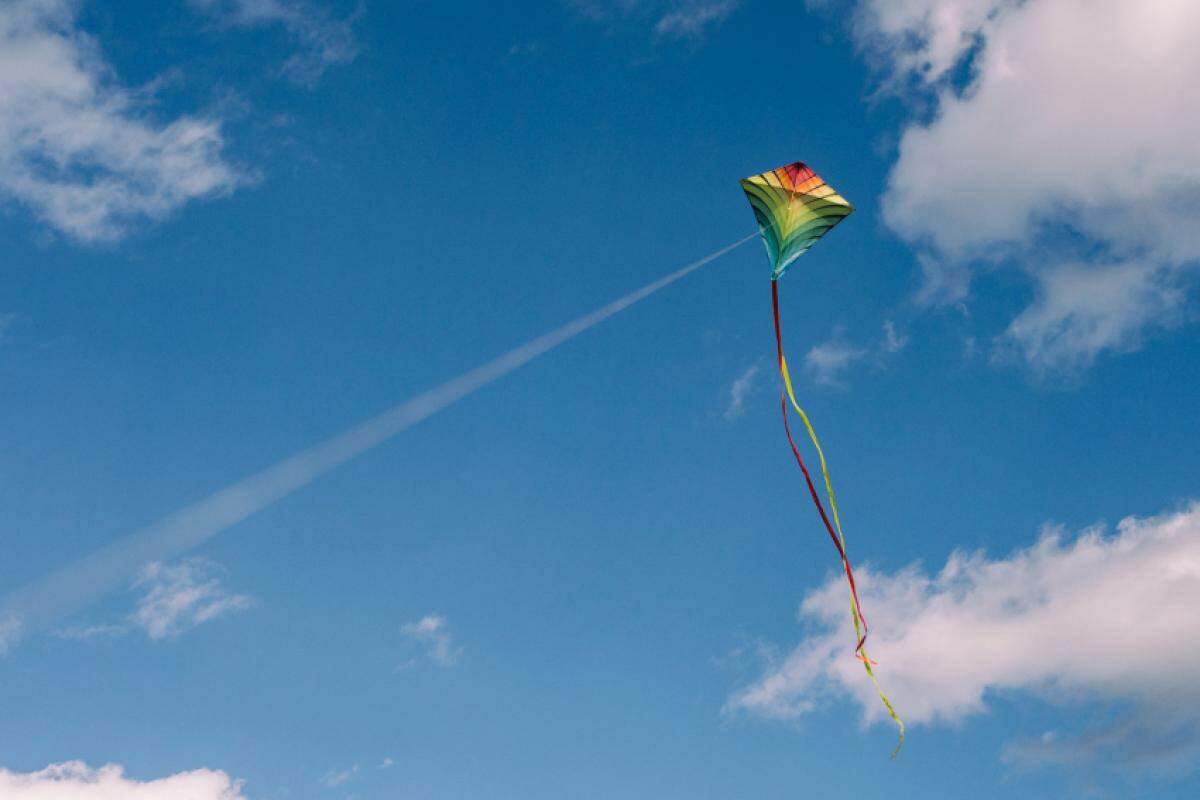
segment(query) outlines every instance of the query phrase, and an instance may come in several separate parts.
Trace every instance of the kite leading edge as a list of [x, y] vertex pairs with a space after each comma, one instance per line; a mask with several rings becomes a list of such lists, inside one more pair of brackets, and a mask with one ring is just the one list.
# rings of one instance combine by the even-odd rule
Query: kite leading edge
[[[742, 180], [741, 185], [752, 207], [772, 266], [771, 281], [772, 305], [777, 352], [777, 365], [782, 380], [781, 403], [785, 432], [792, 452], [803, 475], [812, 500], [839, 556], [849, 589], [851, 614], [856, 640], [854, 654], [862, 663], [890, 717], [897, 726], [899, 739], [892, 757], [898, 753], [904, 741], [906, 727], [880, 686], [866, 649], [868, 626], [859, 598], [853, 572], [847, 555], [838, 506], [823, 449], [807, 414], [797, 402], [783, 349], [780, 320], [778, 281], [785, 271], [819, 239], [853, 211], [853, 207], [802, 162], [796, 162]], [[832, 518], [831, 522], [792, 434], [789, 419], [789, 403], [800, 419], [817, 453]]]

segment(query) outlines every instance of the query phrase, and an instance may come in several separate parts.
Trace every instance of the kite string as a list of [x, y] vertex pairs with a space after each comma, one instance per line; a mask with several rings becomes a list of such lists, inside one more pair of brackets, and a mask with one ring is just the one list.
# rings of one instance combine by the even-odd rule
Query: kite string
[[[865, 649], [868, 627], [859, 599], [855, 580], [845, 549], [845, 541], [827, 462], [815, 431], [807, 415], [796, 400], [782, 344], [777, 281], [772, 279], [772, 302], [779, 371], [786, 391], [781, 394], [781, 408], [786, 435], [793, 454], [804, 477], [811, 496], [824, 525], [840, 556], [850, 591], [851, 615], [856, 637], [855, 655], [862, 663], [890, 717], [898, 729], [898, 741], [891, 758], [898, 754], [905, 740], [905, 726], [889, 699], [883, 691], [872, 667], [875, 663], [869, 657]], [[818, 453], [822, 473], [836, 528], [835, 532], [792, 435], [788, 418], [788, 400], [801, 419]]]

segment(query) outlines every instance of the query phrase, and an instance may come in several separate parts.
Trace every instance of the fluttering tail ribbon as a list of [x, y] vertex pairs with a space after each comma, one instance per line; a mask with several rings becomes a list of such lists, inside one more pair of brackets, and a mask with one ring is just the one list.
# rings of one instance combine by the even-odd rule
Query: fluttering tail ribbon
[[[882, 689], [873, 669], [876, 664], [867, 654], [866, 645], [869, 627], [862, 609], [853, 572], [847, 554], [838, 507], [826, 459], [818, 437], [806, 413], [796, 400], [783, 348], [779, 308], [778, 280], [772, 278], [772, 304], [777, 351], [777, 362], [784, 389], [781, 393], [781, 407], [784, 426], [790, 448], [803, 475], [812, 500], [840, 558], [849, 589], [851, 615], [856, 637], [855, 656], [861, 661], [883, 704], [898, 730], [898, 741], [891, 758], [896, 757], [903, 745], [905, 737], [905, 725]], [[832, 524], [791, 432], [788, 409], [789, 402], [800, 418], [817, 453], [833, 520]]]

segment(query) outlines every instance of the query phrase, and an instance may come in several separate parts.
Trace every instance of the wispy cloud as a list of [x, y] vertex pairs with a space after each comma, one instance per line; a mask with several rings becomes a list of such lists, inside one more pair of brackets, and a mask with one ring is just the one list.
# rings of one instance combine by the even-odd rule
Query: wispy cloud
[[598, 22], [606, 22], [616, 19], [634, 16], [643, 16], [649, 11], [659, 5], [659, 0], [565, 0], [566, 4], [585, 17]]
[[[401, 628], [401, 633], [407, 638], [414, 642], [425, 646], [425, 657], [434, 664], [441, 666], [453, 666], [458, 662], [462, 654], [462, 648], [455, 645], [453, 639], [448, 630], [445, 618], [439, 615], [428, 615], [417, 621], [406, 623]], [[398, 669], [405, 669], [416, 665], [416, 659], [409, 659], [399, 665]]]
[[248, 608], [253, 604], [248, 596], [227, 592], [222, 583], [221, 568], [213, 562], [198, 558], [189, 558], [172, 565], [155, 562], [146, 566], [135, 585], [145, 589], [145, 594], [139, 600], [131, 621], [144, 630], [151, 639], [172, 638], [189, 629], [226, 614]]
[[[1178, 513], [1147, 519], [1125, 519], [1112, 536], [1097, 527], [1070, 539], [1057, 529], [1048, 529], [1034, 546], [996, 560], [979, 553], [955, 553], [935, 576], [913, 566], [891, 575], [862, 569], [857, 584], [872, 623], [872, 649], [884, 687], [909, 724], [951, 723], [987, 712], [989, 693], [1022, 690], [1094, 708], [1094, 702], [1121, 704], [1134, 710], [1117, 724], [1072, 740], [1063, 734], [1019, 744], [1009, 756], [1032, 761], [1083, 759], [1111, 763], [1133, 753], [1146, 764], [1176, 757], [1183, 747], [1195, 757], [1200, 750], [1200, 685], [1195, 680], [1200, 663], [1200, 537], [1200, 503]], [[887, 720], [851, 651], [855, 636], [845, 620], [844, 583], [835, 577], [804, 600], [800, 613], [820, 630], [770, 666], [761, 679], [731, 697], [728, 708], [781, 719], [803, 714], [824, 700], [841, 695], [858, 702], [868, 722]], [[1159, 753], [1148, 745], [1159, 741]]]
[[1028, 736], [1006, 743], [1001, 756], [1007, 764], [1026, 770], [1053, 768], [1065, 769], [1091, 782], [1111, 771], [1130, 778], [1142, 778], [1144, 773], [1163, 778], [1177, 777], [1194, 771], [1200, 754], [1200, 723], [1194, 710], [1163, 706], [1138, 713], [1118, 715], [1106, 721], [1092, 723], [1078, 734], [1051, 729], [1036, 736]]
[[[1147, 334], [1182, 321], [1179, 309], [1200, 263], [1200, 234], [1195, 223], [1200, 203], [1200, 106], [1178, 100], [1190, 96], [1200, 69], [1200, 51], [1191, 44], [1200, 34], [1200, 5], [1187, 2], [1137, 3], [1113, 0], [859, 0], [854, 29], [862, 50], [885, 70], [885, 86], [915, 97], [916, 120], [903, 131], [882, 205], [885, 222], [920, 249], [925, 301], [952, 303], [968, 298], [973, 273], [1015, 264], [1033, 285], [1036, 300], [1002, 332], [996, 344], [1042, 372], [1079, 372], [1102, 355], [1136, 349]], [[1088, 45], [1095, 41], [1122, 41], [1116, 53]], [[1111, 104], [1121, 97], [1123, 112], [1114, 117]]]
[[282, 72], [299, 82], [309, 84], [319, 79], [328, 67], [353, 60], [358, 54], [358, 43], [353, 31], [353, 23], [357, 14], [347, 18], [336, 18], [316, 4], [298, 0], [188, 0], [194, 8], [209, 15], [223, 25], [242, 27], [270, 26], [275, 25], [282, 27], [299, 48], [284, 64]]
[[240, 782], [221, 771], [202, 768], [178, 773], [162, 778], [143, 781], [126, 777], [121, 765], [109, 764], [99, 768], [90, 768], [82, 761], [72, 761], [51, 765], [41, 770], [27, 773], [13, 772], [0, 767], [0, 796], [8, 800], [111, 800], [115, 798], [136, 798], [140, 800], [245, 800]]
[[814, 382], [828, 387], [845, 388], [847, 372], [860, 363], [868, 363], [877, 369], [884, 368], [890, 359], [906, 347], [909, 341], [908, 335], [901, 332], [892, 320], [885, 320], [882, 324], [881, 339], [862, 345], [855, 345], [847, 341], [843, 330], [837, 328], [830, 340], [812, 347], [805, 355], [805, 368]]
[[709, 28], [720, 24], [734, 12], [739, 4], [738, 0], [701, 0], [697, 2], [685, 2], [660, 17], [653, 27], [656, 36], [673, 39], [700, 40], [707, 34]]
[[349, 782], [358, 773], [360, 768], [358, 764], [354, 764], [350, 768], [331, 771], [325, 775], [319, 780], [320, 784], [328, 788], [335, 788], [343, 785]]
[[723, 416], [726, 421], [731, 421], [740, 417], [744, 414], [747, 399], [754, 388], [761, 369], [760, 365], [754, 364], [749, 367], [733, 381], [729, 389], [728, 400]]
[[740, 0], [568, 0], [569, 4], [585, 16], [600, 23], [609, 24], [619, 20], [626, 20], [649, 26], [654, 39], [700, 41], [714, 28], [718, 26], [740, 7]]
[[85, 242], [110, 241], [120, 237], [141, 220], [160, 220], [188, 202], [230, 192], [246, 178], [224, 158], [220, 120], [213, 117], [187, 116], [160, 122], [150, 118], [146, 93], [129, 90], [116, 82], [96, 43], [75, 27], [75, 3], [68, 0], [12, 0], [0, 8], [0, 192], [24, 206], [55, 229]]
[[536, 57], [542, 52], [542, 48], [541, 44], [535, 41], [524, 41], [514, 43], [507, 49], [507, 57], [511, 58], [530, 57]]
[[844, 387], [843, 378], [846, 371], [855, 363], [866, 357], [869, 351], [865, 348], [854, 346], [835, 336], [835, 338], [811, 348], [805, 355], [805, 366], [815, 382], [822, 385], [833, 387]]
[[882, 350], [886, 353], [896, 353], [903, 349], [909, 343], [909, 337], [905, 334], [900, 333], [892, 320], [885, 320], [883, 323], [883, 335]]
[[100, 624], [69, 626], [54, 632], [59, 638], [83, 642], [109, 638], [114, 638], [128, 633], [133, 629], [130, 623], [102, 623]]
[[1015, 350], [1040, 372], [1071, 376], [1090, 364], [1101, 353], [1134, 350], [1140, 345], [1144, 332], [1178, 322], [1181, 318], [1186, 295], [1178, 280], [1167, 270], [1138, 262], [1127, 261], [1108, 265], [1072, 263], [1046, 269], [1039, 277], [1039, 287], [1034, 301], [1011, 322], [1000, 341], [999, 356]]
[[0, 655], [6, 654], [14, 647], [24, 634], [24, 627], [20, 617], [15, 614], [9, 613], [0, 618]]
[[214, 562], [200, 558], [190, 558], [171, 564], [154, 562], [145, 566], [132, 588], [141, 592], [133, 612], [122, 622], [66, 627], [55, 632], [58, 637], [78, 641], [88, 641], [117, 637], [140, 629], [152, 640], [174, 638], [194, 627], [227, 614], [249, 608], [254, 603], [250, 597], [229, 592], [223, 585], [223, 569]]

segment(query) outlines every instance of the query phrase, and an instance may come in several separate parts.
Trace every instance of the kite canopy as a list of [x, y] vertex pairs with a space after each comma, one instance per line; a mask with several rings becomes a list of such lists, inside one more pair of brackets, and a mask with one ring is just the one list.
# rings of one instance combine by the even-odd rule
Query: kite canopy
[[790, 265], [820, 238], [853, 211], [853, 206], [801, 161], [741, 180], [741, 185], [752, 207], [772, 264], [772, 280], [778, 280]]

